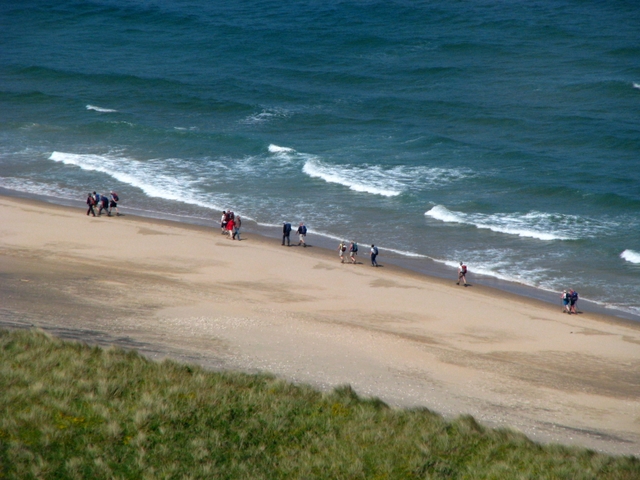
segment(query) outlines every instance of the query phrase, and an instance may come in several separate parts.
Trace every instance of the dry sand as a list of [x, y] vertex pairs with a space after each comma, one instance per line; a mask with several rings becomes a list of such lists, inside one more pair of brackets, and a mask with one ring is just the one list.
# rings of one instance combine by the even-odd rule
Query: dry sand
[[348, 383], [362, 396], [377, 396], [393, 406], [423, 406], [449, 417], [469, 413], [486, 425], [512, 427], [539, 441], [580, 445], [611, 453], [640, 455], [640, 324], [587, 313], [569, 316], [556, 307], [479, 286], [458, 288], [454, 282], [425, 277], [393, 267], [371, 268], [363, 255], [358, 265], [340, 264], [337, 253], [317, 248], [281, 247], [277, 241], [249, 234], [240, 243], [221, 237], [219, 230], [129, 216], [92, 218], [80, 210], [9, 197], [0, 197], [0, 326], [21, 328], [35, 326], [62, 337], [134, 348], [154, 359], [169, 357], [210, 367], [266, 372], [325, 389]]

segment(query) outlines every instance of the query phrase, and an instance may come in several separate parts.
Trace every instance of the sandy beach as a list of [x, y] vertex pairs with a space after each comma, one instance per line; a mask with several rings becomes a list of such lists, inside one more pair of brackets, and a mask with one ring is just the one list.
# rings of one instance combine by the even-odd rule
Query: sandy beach
[[217, 229], [130, 216], [89, 218], [80, 209], [0, 196], [0, 326], [7, 328], [37, 327], [64, 338], [136, 349], [153, 359], [169, 357], [215, 369], [268, 372], [296, 382], [308, 383], [324, 389], [348, 383], [362, 396], [376, 396], [393, 406], [426, 407], [449, 417], [469, 413], [485, 425], [515, 428], [537, 441], [579, 445], [610, 453], [640, 455], [640, 325], [613, 317], [585, 313], [571, 316], [561, 313], [561, 305], [552, 306], [475, 284], [469, 288], [455, 286], [455, 271], [450, 281], [426, 277], [385, 264], [383, 250], [379, 258], [382, 268], [371, 268], [362, 246], [358, 265], [340, 264], [337, 253], [318, 248], [282, 247], [278, 241], [245, 232], [242, 242], [225, 239]]

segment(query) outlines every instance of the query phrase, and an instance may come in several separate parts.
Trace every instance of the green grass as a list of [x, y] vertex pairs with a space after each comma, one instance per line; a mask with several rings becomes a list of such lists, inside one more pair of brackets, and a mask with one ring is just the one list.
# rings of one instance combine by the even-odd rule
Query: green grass
[[244, 479], [347, 478], [351, 479], [434, 478], [485, 479], [640, 479], [640, 461], [634, 457], [615, 457], [586, 450], [552, 445], [543, 447], [512, 431], [483, 428], [467, 415], [450, 422], [427, 410], [395, 410], [378, 400], [361, 399], [347, 386], [326, 394], [305, 386], [295, 386], [270, 376], [207, 372], [201, 368], [168, 361], [156, 364], [135, 353], [112, 348], [104, 349], [58, 340], [40, 332], [0, 330], [0, 478], [22, 479], [31, 478], [239, 478]]

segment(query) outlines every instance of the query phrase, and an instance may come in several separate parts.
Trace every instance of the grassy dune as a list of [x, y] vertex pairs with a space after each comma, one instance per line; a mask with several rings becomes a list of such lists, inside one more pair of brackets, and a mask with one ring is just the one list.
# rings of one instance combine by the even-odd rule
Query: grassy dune
[[640, 479], [640, 460], [634, 457], [615, 457], [581, 449], [558, 446], [541, 446], [512, 431], [485, 429], [467, 415], [450, 422], [427, 410], [394, 410], [377, 400], [360, 399], [348, 386], [324, 394], [305, 386], [296, 386], [269, 376], [208, 372], [200, 368], [167, 361], [157, 364], [135, 353], [65, 342], [38, 332], [0, 330], [0, 478], [252, 478], [360, 478], [383, 479], [399, 478]]

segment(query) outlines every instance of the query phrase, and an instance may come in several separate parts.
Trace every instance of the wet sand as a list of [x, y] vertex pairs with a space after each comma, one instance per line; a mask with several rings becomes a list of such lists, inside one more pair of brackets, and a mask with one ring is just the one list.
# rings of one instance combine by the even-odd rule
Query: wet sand
[[337, 253], [320, 248], [282, 247], [278, 241], [247, 234], [241, 242], [228, 240], [216, 229], [130, 216], [91, 218], [78, 208], [60, 207], [14, 197], [0, 197], [0, 326], [14, 328], [38, 327], [64, 338], [136, 349], [153, 359], [169, 357], [211, 368], [271, 373], [293, 381], [329, 388], [348, 383], [362, 396], [377, 396], [393, 406], [423, 406], [448, 416], [470, 414], [486, 425], [512, 427], [538, 441], [580, 445], [611, 453], [640, 455], [640, 325], [613, 317], [586, 313], [568, 316], [560, 308], [476, 284], [472, 288], [457, 287], [454, 281], [427, 277], [389, 265], [372, 269], [362, 251], [357, 265], [340, 264]]

